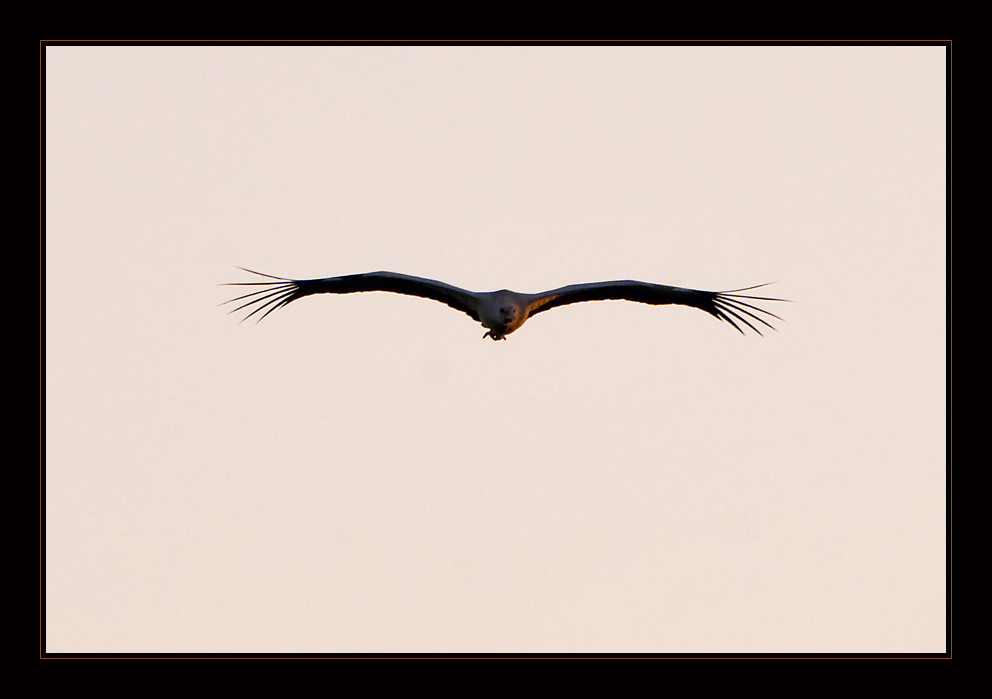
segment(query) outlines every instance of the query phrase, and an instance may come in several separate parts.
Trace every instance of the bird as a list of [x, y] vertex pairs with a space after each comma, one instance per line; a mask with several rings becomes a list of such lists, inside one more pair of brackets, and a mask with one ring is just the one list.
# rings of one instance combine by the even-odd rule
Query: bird
[[776, 329], [766, 318], [782, 321], [781, 317], [750, 302], [753, 301], [787, 301], [779, 298], [742, 294], [769, 285], [764, 284], [728, 291], [705, 291], [630, 280], [622, 280], [574, 284], [539, 293], [528, 294], [504, 290], [488, 292], [473, 292], [435, 280], [393, 272], [383, 271], [315, 279], [292, 279], [270, 275], [239, 267], [243, 271], [266, 278], [266, 281], [233, 282], [228, 286], [263, 287], [227, 301], [220, 305], [243, 302], [229, 312], [251, 309], [242, 321], [261, 313], [257, 320], [261, 320], [277, 309], [306, 296], [323, 293], [340, 294], [380, 291], [432, 299], [443, 303], [466, 314], [487, 329], [482, 339], [504, 340], [534, 315], [564, 305], [597, 300], [626, 300], [652, 305], [682, 305], [701, 309], [745, 334], [742, 324], [762, 336], [760, 326]]

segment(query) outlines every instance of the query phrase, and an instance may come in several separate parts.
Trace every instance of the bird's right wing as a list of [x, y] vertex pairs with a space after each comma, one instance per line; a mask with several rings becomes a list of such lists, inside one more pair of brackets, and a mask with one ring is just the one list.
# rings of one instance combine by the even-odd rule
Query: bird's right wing
[[740, 294], [766, 285], [761, 285], [731, 291], [711, 292], [629, 280], [612, 281], [570, 285], [539, 294], [532, 295], [533, 299], [528, 306], [528, 316], [560, 306], [588, 301], [607, 300], [625, 300], [654, 305], [684, 305], [704, 310], [719, 319], [727, 322], [743, 334], [739, 322], [761, 335], [761, 331], [751, 321], [775, 329], [761, 314], [770, 318], [782, 320], [779, 316], [755, 305], [749, 301], [785, 301], [777, 298]]
[[475, 320], [479, 320], [477, 295], [469, 291], [433, 280], [384, 271], [319, 279], [301, 280], [286, 279], [241, 268], [245, 271], [274, 281], [241, 282], [228, 284], [234, 286], [256, 286], [261, 288], [230, 300], [224, 304], [245, 301], [230, 312], [248, 308], [252, 309], [242, 321], [262, 311], [259, 321], [273, 311], [304, 296], [323, 293], [343, 294], [360, 292], [381, 291], [390, 292], [436, 300], [465, 313]]

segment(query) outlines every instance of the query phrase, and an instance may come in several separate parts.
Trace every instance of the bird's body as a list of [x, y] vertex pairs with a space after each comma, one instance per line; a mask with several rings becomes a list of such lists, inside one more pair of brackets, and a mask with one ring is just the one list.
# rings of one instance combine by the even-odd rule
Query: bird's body
[[774, 328], [760, 314], [779, 319], [776, 315], [744, 300], [779, 301], [783, 299], [744, 295], [739, 293], [759, 287], [752, 287], [726, 292], [710, 292], [628, 280], [577, 284], [535, 294], [526, 294], [505, 290], [489, 292], [473, 292], [433, 280], [392, 272], [377, 272], [308, 280], [293, 280], [244, 270], [274, 281], [244, 282], [232, 284], [264, 287], [226, 302], [245, 301], [233, 311], [254, 306], [245, 319], [263, 311], [259, 320], [278, 308], [305, 296], [322, 293], [342, 294], [373, 291], [384, 291], [433, 299], [465, 313], [488, 329], [484, 337], [501, 340], [518, 329], [533, 315], [562, 305], [597, 300], [627, 300], [653, 305], [677, 304], [699, 308], [728, 323], [743, 333], [738, 321], [761, 335], [752, 321]]

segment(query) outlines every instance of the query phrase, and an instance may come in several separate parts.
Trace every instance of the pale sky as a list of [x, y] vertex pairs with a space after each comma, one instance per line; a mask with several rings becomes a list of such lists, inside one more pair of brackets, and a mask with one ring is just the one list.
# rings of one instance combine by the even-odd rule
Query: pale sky
[[[46, 624], [48, 652], [767, 652], [920, 653], [946, 650], [946, 51], [937, 47], [51, 47], [46, 50]], [[699, 310], [615, 302], [581, 303], [538, 315], [504, 342], [483, 341], [484, 327], [438, 302], [383, 293], [307, 297], [254, 324], [218, 305], [239, 292], [223, 282], [251, 281], [238, 265], [283, 277], [312, 278], [391, 269], [472, 289], [535, 292], [577, 282], [629, 279], [718, 291], [772, 281], [780, 330], [746, 337]]]

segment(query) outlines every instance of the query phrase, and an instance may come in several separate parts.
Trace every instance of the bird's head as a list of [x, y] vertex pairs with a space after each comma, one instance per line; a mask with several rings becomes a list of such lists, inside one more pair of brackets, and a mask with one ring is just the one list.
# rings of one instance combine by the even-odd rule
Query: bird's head
[[520, 316], [520, 309], [515, 305], [501, 305], [498, 309], [499, 318], [501, 323], [506, 326], [512, 326], [516, 324], [518, 319]]
[[521, 316], [520, 310], [516, 307], [512, 305], [500, 305], [497, 310], [495, 321], [489, 325], [490, 329], [483, 337], [491, 337], [494, 341], [506, 339], [506, 335], [511, 333], [519, 327], [522, 323], [517, 321]]
[[481, 295], [484, 300], [479, 309], [480, 320], [484, 326], [490, 330], [485, 336], [496, 340], [500, 340], [521, 327], [526, 319], [526, 307], [525, 299], [521, 295], [505, 290]]

